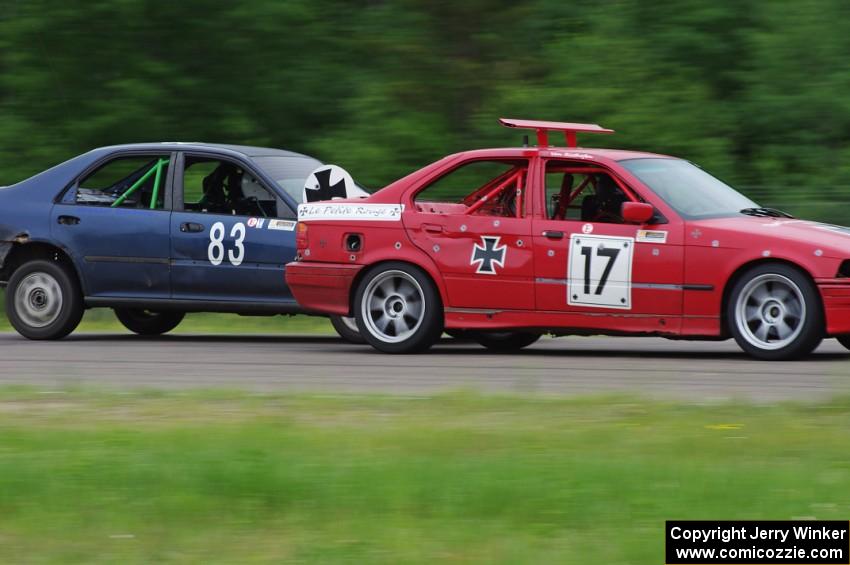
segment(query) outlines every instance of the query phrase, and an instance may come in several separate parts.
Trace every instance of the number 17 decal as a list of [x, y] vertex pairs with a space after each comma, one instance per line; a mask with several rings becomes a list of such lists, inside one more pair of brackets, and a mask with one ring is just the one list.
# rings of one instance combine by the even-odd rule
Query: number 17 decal
[[569, 305], [609, 308], [631, 309], [631, 279], [634, 238], [616, 237], [575, 233], [571, 236], [568, 256], [567, 301]]

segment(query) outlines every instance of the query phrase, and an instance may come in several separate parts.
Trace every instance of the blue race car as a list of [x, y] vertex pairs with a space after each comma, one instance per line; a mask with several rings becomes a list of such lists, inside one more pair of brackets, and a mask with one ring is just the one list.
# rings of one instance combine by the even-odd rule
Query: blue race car
[[[86, 308], [110, 307], [128, 330], [145, 335], [163, 334], [175, 328], [187, 312], [226, 312], [247, 315], [293, 314], [301, 311], [285, 284], [284, 266], [294, 259], [297, 205], [305, 199], [314, 200], [335, 194], [353, 196], [340, 190], [350, 185], [341, 181], [330, 187], [332, 173], [339, 177], [339, 167], [326, 166], [312, 157], [277, 149], [197, 143], [151, 143], [105, 147], [90, 151], [12, 186], [0, 188], [0, 285], [6, 286], [6, 312], [16, 331], [31, 339], [59, 339], [76, 329]], [[333, 325], [346, 340], [361, 341], [352, 320], [332, 318]], [[366, 194], [356, 185], [349, 192]]]

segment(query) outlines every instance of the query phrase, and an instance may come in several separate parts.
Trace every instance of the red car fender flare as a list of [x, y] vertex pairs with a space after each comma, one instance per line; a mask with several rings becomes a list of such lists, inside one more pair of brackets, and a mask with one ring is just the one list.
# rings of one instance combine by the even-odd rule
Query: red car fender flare
[[747, 270], [758, 265], [768, 263], [776, 263], [783, 264], [798, 270], [806, 276], [816, 285], [815, 279], [820, 277], [812, 267], [816, 266], [807, 258], [801, 257], [794, 254], [779, 253], [759, 256], [741, 255], [728, 272], [720, 296], [720, 313], [721, 319], [725, 319], [726, 306], [734, 285]]

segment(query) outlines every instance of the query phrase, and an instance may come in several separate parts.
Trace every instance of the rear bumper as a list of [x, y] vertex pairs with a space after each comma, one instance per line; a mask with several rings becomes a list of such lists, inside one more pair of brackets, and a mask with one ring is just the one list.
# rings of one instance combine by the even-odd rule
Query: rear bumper
[[828, 335], [850, 334], [850, 279], [818, 279], [816, 282], [822, 298], [826, 320], [826, 330]]
[[286, 265], [286, 283], [299, 305], [306, 310], [329, 314], [349, 316], [351, 288], [354, 279], [363, 267], [362, 265], [352, 265], [329, 263], [305, 262], [291, 262]]

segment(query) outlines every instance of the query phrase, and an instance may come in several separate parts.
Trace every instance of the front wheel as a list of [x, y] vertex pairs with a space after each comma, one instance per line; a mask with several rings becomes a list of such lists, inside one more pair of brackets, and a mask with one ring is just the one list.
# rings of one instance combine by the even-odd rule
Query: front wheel
[[527, 332], [473, 332], [470, 337], [475, 341], [487, 348], [493, 351], [500, 352], [506, 352], [517, 351], [534, 343], [541, 337], [541, 333]]
[[162, 311], [154, 311], [143, 309], [117, 309], [113, 310], [117, 318], [127, 329], [137, 334], [149, 336], [165, 334], [177, 327], [185, 316], [184, 312]]
[[389, 353], [412, 353], [426, 350], [437, 341], [443, 330], [443, 311], [439, 294], [432, 281], [421, 269], [409, 264], [398, 262], [389, 262], [375, 267], [366, 274], [358, 286], [354, 303], [357, 313], [357, 322], [360, 333], [367, 342], [378, 350]]
[[750, 269], [734, 284], [727, 307], [727, 317], [732, 335], [743, 350], [754, 357], [764, 360], [786, 360], [799, 358], [811, 353], [822, 340], [824, 332], [824, 315], [817, 290], [812, 282], [805, 274], [790, 266], [776, 263], [759, 265]]
[[363, 344], [367, 342], [361, 335], [358, 329], [356, 321], [353, 317], [333, 316], [329, 318], [334, 329], [343, 340], [353, 344]]
[[72, 269], [60, 263], [44, 260], [35, 260], [23, 264], [11, 275], [6, 292], [6, 310], [11, 325], [24, 337], [35, 340], [50, 340], [64, 338], [77, 327], [82, 318], [84, 309], [82, 293]]

